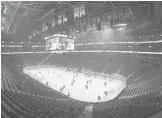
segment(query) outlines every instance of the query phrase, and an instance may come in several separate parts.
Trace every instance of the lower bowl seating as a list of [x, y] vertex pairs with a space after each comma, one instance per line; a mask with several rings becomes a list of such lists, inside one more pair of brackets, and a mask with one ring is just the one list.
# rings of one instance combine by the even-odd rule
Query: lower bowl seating
[[[124, 90], [120, 93], [118, 97], [113, 100], [107, 102], [101, 103], [93, 103], [93, 118], [104, 118], [108, 117], [115, 118], [147, 118], [147, 116], [151, 115], [162, 109], [162, 75], [161, 71], [162, 67], [160, 63], [161, 59], [148, 58], [138, 57], [130, 55], [98, 55], [100, 56], [82, 54], [79, 56], [80, 60], [75, 58], [79, 55], [75, 54], [71, 55], [66, 54], [66, 55], [55, 56], [49, 58], [48, 64], [50, 64], [56, 67], [65, 67], [71, 70], [75, 68], [77, 70], [91, 72], [89, 71], [105, 74], [118, 74], [123, 75], [126, 79], [126, 86]], [[82, 113], [86, 106], [92, 104], [74, 100], [68, 97], [37, 81], [21, 72], [11, 71], [14, 66], [8, 64], [7, 65], [5, 61], [2, 65], [2, 88], [1, 86], [2, 94], [2, 118], [44, 118], [48, 116], [49, 118], [56, 117], [63, 117], [67, 116], [71, 118], [74, 114], [77, 116]], [[59, 58], [63, 58], [68, 60], [68, 63], [64, 62]], [[71, 109], [75, 109], [75, 112], [71, 112]], [[52, 58], [56, 59], [52, 63]]]

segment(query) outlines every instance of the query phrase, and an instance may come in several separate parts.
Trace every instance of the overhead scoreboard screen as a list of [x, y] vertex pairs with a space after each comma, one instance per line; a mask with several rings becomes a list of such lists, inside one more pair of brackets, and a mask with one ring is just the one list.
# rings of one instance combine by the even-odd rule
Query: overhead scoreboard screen
[[46, 40], [46, 49], [47, 51], [62, 50], [74, 50], [74, 39], [66, 36], [67, 35], [52, 35], [54, 36], [47, 39]]

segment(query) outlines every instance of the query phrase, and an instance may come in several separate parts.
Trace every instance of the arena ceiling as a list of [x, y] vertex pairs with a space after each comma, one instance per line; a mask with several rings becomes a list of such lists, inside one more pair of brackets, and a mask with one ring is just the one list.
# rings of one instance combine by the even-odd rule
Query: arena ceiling
[[[39, 21], [46, 17], [46, 15], [52, 14], [53, 12], [58, 13], [64, 10], [66, 11], [67, 10], [72, 8], [77, 5], [82, 4], [86, 5], [85, 6], [88, 10], [86, 14], [91, 14], [92, 12], [92, 8], [101, 9], [105, 9], [103, 8], [110, 9], [117, 9], [121, 7], [130, 7], [130, 4], [134, 3], [139, 4], [148, 4], [148, 2], [138, 2], [120, 1], [77, 1], [7, 1], [1, 3], [2, 7], [1, 9], [2, 11], [2, 25], [1, 29], [6, 33], [15, 33], [23, 31], [28, 31], [34, 27], [35, 25], [39, 23]], [[3, 13], [5, 7], [6, 9], [5, 13]], [[132, 12], [131, 10], [130, 8], [130, 12]]]

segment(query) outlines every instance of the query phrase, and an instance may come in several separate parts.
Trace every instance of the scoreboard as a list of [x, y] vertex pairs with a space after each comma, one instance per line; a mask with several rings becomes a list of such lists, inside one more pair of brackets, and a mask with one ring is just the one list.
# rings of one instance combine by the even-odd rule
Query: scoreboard
[[69, 50], [74, 50], [74, 38], [67, 37], [66, 35], [56, 34], [58, 35], [53, 35], [53, 36], [47, 39], [46, 40], [46, 50], [49, 51], [62, 50], [60, 51]]

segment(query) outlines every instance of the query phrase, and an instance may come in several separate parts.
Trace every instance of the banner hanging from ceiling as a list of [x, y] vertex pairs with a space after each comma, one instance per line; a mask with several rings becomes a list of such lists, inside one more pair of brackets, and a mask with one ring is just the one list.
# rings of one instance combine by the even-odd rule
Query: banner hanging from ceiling
[[77, 21], [76, 24], [76, 33], [80, 33], [81, 28], [80, 21]]
[[36, 34], [39, 34], [40, 32], [40, 27], [36, 27]]
[[63, 18], [63, 23], [66, 23], [67, 21], [67, 12], [64, 12], [62, 16]]
[[35, 29], [33, 32], [33, 37], [37, 35], [37, 31]]
[[96, 30], [96, 18], [92, 18], [92, 29], [93, 31]]
[[47, 29], [48, 31], [48, 27], [45, 22], [42, 26], [42, 32], [46, 31]]
[[79, 8], [80, 7], [76, 6], [74, 8], [74, 19], [79, 18]]
[[122, 11], [119, 11], [118, 14], [118, 18], [120, 19], [124, 19], [124, 15]]
[[81, 5], [79, 8], [80, 13], [80, 17], [86, 16], [85, 15], [85, 9], [84, 5]]
[[87, 23], [86, 19], [83, 19], [83, 31], [84, 33], [87, 32]]
[[87, 20], [87, 31], [88, 33], [91, 29], [91, 19], [89, 17]]
[[104, 20], [104, 24], [105, 26], [103, 27], [107, 28], [110, 28], [111, 27], [110, 24], [110, 19], [109, 15], [105, 14], [103, 20]]
[[112, 15], [113, 16], [113, 20], [117, 20], [118, 17], [116, 12], [113, 12]]
[[61, 24], [62, 24], [62, 15], [60, 13], [58, 16], [58, 25]]
[[101, 29], [103, 30], [105, 27], [105, 16], [103, 16], [103, 19], [101, 21]]
[[131, 16], [129, 12], [130, 11], [125, 10], [124, 13], [124, 19], [129, 19]]
[[101, 20], [99, 16], [97, 16], [96, 21], [96, 26], [97, 30], [100, 30], [101, 28]]
[[53, 19], [52, 23], [52, 27], [55, 27], [56, 25], [55, 19]]
[[111, 20], [112, 19], [112, 15], [109, 13], [107, 14], [106, 15], [108, 20]]
[[81, 34], [85, 33], [84, 32], [84, 28], [83, 21], [81, 19], [80, 22]]
[[33, 38], [31, 37], [33, 36], [29, 35], [29, 39]]
[[96, 21], [98, 25], [101, 21], [99, 15], [96, 20]]

